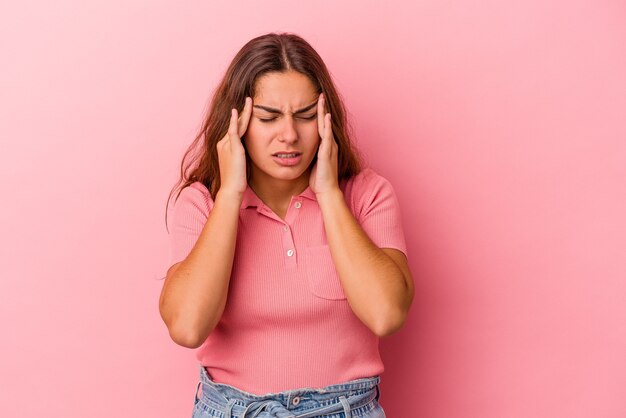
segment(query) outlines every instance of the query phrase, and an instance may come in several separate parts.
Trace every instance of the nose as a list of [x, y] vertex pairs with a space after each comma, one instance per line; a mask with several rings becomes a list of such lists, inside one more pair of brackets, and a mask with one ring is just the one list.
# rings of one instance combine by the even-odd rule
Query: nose
[[298, 138], [298, 133], [295, 126], [295, 122], [292, 116], [287, 117], [283, 118], [280, 134], [280, 139], [282, 142], [286, 142], [290, 143], [295, 142]]

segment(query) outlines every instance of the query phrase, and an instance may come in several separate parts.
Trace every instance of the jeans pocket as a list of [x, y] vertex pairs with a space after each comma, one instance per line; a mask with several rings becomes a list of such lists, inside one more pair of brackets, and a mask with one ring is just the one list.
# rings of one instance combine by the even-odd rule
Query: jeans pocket
[[337, 271], [328, 245], [308, 247], [303, 249], [304, 265], [306, 270], [307, 284], [311, 293], [320, 298], [332, 300], [343, 300], [347, 299]]

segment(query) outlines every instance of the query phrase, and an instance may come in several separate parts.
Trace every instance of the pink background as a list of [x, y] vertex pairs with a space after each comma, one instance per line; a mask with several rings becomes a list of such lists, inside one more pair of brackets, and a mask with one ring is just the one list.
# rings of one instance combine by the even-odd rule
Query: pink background
[[417, 294], [405, 329], [380, 342], [386, 370], [382, 377], [381, 402], [389, 417], [468, 418], [624, 418], [626, 409], [626, 7], [622, 1], [589, 1], [385, 2], [381, 1], [243, 2], [67, 1], [8, 1], [0, 6], [0, 116], [2, 204], [0, 223], [2, 234], [0, 313], [2, 328], [0, 367], [0, 417], [190, 417], [197, 373], [193, 351], [174, 345], [158, 315], [158, 297], [168, 263], [169, 245], [164, 223], [166, 197], [177, 176], [181, 157], [196, 131], [213, 88], [237, 50], [251, 38], [270, 31], [294, 31], [309, 41], [325, 59], [353, 117], [359, 143], [374, 168], [393, 183], [401, 203]]

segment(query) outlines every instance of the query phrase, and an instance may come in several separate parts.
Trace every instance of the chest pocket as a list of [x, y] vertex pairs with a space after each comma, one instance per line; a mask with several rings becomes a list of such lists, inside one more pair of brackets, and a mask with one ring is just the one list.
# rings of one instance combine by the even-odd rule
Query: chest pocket
[[307, 284], [311, 293], [318, 297], [331, 300], [343, 300], [347, 299], [334, 264], [330, 250], [328, 245], [317, 246], [304, 248], [303, 252], [304, 264], [306, 271]]

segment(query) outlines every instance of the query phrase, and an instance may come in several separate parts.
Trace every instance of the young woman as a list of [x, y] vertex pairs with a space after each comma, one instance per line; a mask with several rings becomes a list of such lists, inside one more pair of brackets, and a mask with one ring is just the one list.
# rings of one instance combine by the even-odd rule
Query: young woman
[[[380, 376], [384, 369], [378, 350], [379, 338], [392, 334], [402, 327], [413, 298], [413, 281], [408, 267], [398, 202], [390, 182], [369, 168], [363, 168], [350, 137], [344, 106], [322, 59], [307, 42], [297, 35], [272, 33], [250, 40], [234, 58], [215, 94], [201, 131], [183, 159], [180, 190], [172, 213], [172, 258], [160, 299], [160, 312], [172, 338], [179, 345], [197, 349], [201, 375], [194, 398], [193, 417], [385, 417], [378, 400]], [[185, 160], [200, 140], [200, 151], [185, 169]]]

